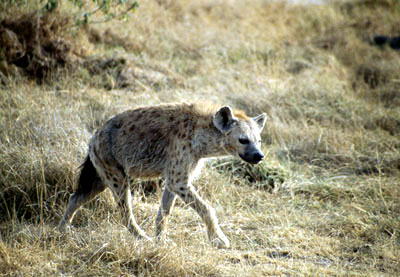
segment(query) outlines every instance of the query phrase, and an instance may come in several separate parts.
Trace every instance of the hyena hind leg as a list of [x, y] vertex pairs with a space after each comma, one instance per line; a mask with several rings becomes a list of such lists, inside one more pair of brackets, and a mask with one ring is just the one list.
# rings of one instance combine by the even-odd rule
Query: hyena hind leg
[[76, 191], [70, 196], [68, 204], [65, 212], [61, 221], [60, 222], [59, 227], [60, 231], [65, 231], [66, 227], [71, 223], [76, 212], [79, 208], [94, 198], [100, 193], [104, 191], [105, 187], [106, 186], [99, 186], [89, 193], [84, 193], [78, 190]]
[[82, 165], [78, 183], [78, 187], [75, 191], [70, 197], [66, 210], [60, 222], [59, 226], [59, 230], [63, 232], [66, 228], [71, 222], [74, 216], [76, 211], [83, 205], [91, 200], [100, 193], [104, 191], [106, 187], [98, 175], [88, 156], [85, 161]]

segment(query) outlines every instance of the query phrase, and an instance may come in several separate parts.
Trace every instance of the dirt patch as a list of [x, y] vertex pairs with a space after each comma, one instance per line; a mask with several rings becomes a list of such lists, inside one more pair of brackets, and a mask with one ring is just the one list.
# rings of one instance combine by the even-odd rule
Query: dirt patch
[[113, 47], [123, 47], [126, 51], [140, 52], [142, 51], [142, 47], [140, 47], [132, 42], [130, 38], [128, 37], [123, 37], [119, 35], [114, 32], [109, 28], [102, 32], [94, 28], [89, 27], [85, 27], [85, 31], [90, 42], [94, 44], [104, 44]]
[[17, 67], [19, 72], [35, 79], [40, 82], [55, 69], [60, 67], [64, 67], [71, 63], [72, 44], [64, 35], [65, 28], [70, 22], [69, 18], [57, 13], [30, 13], [22, 15], [16, 18], [10, 17], [3, 20], [0, 24], [0, 61], [2, 61], [1, 73], [7, 76], [12, 71], [12, 68]]
[[177, 74], [167, 69], [138, 62], [127, 56], [125, 57], [86, 57], [81, 65], [88, 70], [89, 74], [93, 76], [98, 76], [99, 78], [92, 80], [94, 86], [99, 86], [110, 90], [115, 89], [128, 88], [134, 91], [137, 90], [153, 90], [157, 91], [164, 87], [184, 87], [184, 79]]

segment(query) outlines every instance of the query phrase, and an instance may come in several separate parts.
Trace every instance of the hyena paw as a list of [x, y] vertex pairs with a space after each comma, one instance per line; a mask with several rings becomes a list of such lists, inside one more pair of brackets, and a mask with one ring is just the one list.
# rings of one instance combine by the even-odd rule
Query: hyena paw
[[153, 241], [153, 239], [145, 233], [143, 232], [138, 234], [137, 233], [136, 237], [141, 240], [148, 241]]
[[228, 248], [230, 247], [230, 243], [227, 237], [221, 232], [219, 233], [217, 233], [210, 237], [211, 244], [214, 246], [218, 248]]
[[155, 240], [156, 245], [161, 246], [175, 246], [176, 248], [177, 244], [167, 235], [165, 234], [161, 236], [160, 235], [155, 237], [157, 238]]
[[70, 224], [68, 224], [63, 222], [59, 224], [58, 229], [60, 233], [71, 233], [72, 229], [71, 231], [71, 227]]

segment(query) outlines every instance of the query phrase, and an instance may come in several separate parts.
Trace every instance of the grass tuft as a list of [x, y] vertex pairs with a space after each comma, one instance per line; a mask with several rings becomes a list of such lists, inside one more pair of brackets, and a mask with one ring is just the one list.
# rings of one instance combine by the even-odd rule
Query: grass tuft
[[259, 189], [271, 192], [273, 189], [278, 188], [281, 184], [285, 182], [286, 176], [285, 172], [281, 168], [276, 168], [268, 167], [266, 162], [262, 163], [258, 165], [251, 165], [237, 159], [225, 159], [213, 163], [212, 167], [222, 174], [228, 175], [233, 183], [242, 183], [244, 182], [253, 187]]

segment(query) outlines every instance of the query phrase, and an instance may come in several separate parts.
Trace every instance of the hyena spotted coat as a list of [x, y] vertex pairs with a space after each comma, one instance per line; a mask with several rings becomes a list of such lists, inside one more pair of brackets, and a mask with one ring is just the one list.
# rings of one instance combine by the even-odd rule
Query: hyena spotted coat
[[160, 206], [156, 219], [156, 236], [160, 237], [177, 196], [196, 211], [206, 224], [208, 236], [213, 245], [220, 247], [229, 247], [229, 241], [220, 228], [213, 208], [201, 198], [191, 183], [202, 164], [202, 159], [212, 157], [231, 155], [237, 156], [247, 162], [254, 164], [259, 163], [264, 156], [260, 149], [261, 140], [260, 135], [266, 121], [265, 113], [253, 118], [247, 116], [244, 112], [233, 110], [227, 106], [216, 108], [208, 105], [192, 104], [167, 104], [156, 106], [139, 108], [121, 113], [112, 118], [101, 128], [97, 131], [90, 141], [88, 155], [82, 166], [77, 188], [71, 196], [65, 213], [60, 223], [60, 229], [64, 230], [70, 223], [77, 209], [103, 191], [107, 186], [111, 190], [123, 213], [126, 226], [133, 233], [139, 237], [150, 239], [138, 225], [133, 214], [131, 194], [126, 177], [137, 178], [147, 178], [165, 176], [165, 185]]

